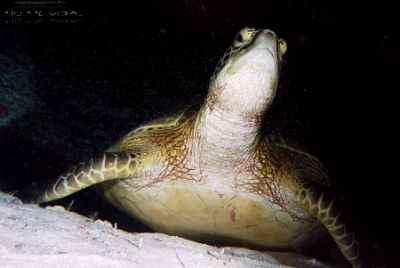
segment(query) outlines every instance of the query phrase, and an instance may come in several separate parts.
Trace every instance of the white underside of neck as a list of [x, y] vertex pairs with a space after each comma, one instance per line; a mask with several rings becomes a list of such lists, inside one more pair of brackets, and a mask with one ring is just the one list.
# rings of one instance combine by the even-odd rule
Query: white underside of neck
[[231, 168], [238, 169], [251, 157], [258, 140], [259, 124], [256, 120], [250, 120], [247, 118], [243, 118], [230, 112], [224, 111], [215, 106], [211, 107], [205, 104], [200, 114], [202, 115], [198, 120], [196, 129], [194, 133], [193, 146], [195, 146], [196, 160], [200, 165], [212, 166], [218, 169], [220, 168], [225, 170]]

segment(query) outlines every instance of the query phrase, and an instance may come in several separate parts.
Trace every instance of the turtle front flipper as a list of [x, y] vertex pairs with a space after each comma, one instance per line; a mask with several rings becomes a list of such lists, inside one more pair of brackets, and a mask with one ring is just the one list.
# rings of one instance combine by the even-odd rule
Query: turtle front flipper
[[38, 189], [33, 189], [29, 187], [25, 189], [18, 195], [24, 203], [43, 203], [62, 198], [95, 184], [114, 179], [122, 179], [130, 177], [134, 177], [137, 170], [137, 162], [136, 155], [132, 153], [106, 153], [93, 156], [93, 157], [75, 166], [70, 167], [68, 171], [64, 172], [59, 178]]
[[344, 208], [342, 201], [337, 197], [326, 191], [320, 190], [322, 189], [306, 182], [298, 192], [297, 199], [300, 203], [302, 207], [319, 220], [327, 229], [343, 254], [353, 267], [361, 268], [362, 267], [366, 267], [360, 247], [360, 239], [356, 234], [354, 221], [348, 218], [347, 212]]

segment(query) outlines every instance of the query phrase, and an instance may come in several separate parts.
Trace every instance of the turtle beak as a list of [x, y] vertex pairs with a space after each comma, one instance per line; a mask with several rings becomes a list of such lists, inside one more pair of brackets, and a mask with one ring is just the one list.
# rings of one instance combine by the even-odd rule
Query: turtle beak
[[255, 37], [254, 38], [254, 48], [257, 49], [267, 49], [273, 58], [275, 64], [278, 68], [278, 73], [279, 73], [281, 65], [281, 50], [279, 42], [279, 38], [275, 33], [270, 30], [266, 29], [267, 30], [262, 30], [257, 32]]

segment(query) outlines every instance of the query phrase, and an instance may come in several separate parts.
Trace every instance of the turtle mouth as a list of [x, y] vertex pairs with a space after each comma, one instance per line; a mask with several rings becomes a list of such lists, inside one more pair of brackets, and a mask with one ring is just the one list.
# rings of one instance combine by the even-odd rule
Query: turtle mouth
[[268, 30], [260, 30], [256, 32], [254, 38], [253, 36], [253, 41], [246, 47], [253, 49], [266, 49], [272, 57], [274, 60], [274, 65], [278, 67], [278, 74], [279, 76], [280, 64], [280, 60], [281, 56], [280, 55], [279, 37], [272, 31], [267, 29]]
[[[270, 65], [274, 64], [277, 69], [276, 75], [279, 76], [281, 65], [282, 55], [286, 52], [287, 48], [286, 42], [278, 37], [274, 32], [268, 29], [264, 29], [256, 30], [252, 28], [243, 28], [237, 35], [233, 43], [224, 54], [217, 66], [210, 80], [210, 85], [213, 85], [216, 79], [223, 70], [232, 65], [242, 58], [247, 56], [249, 52], [253, 52], [260, 48], [268, 50], [268, 54], [272, 56], [272, 60], [270, 61]], [[259, 54], [262, 58], [262, 53]]]
[[274, 51], [279, 51], [279, 46], [278, 41], [280, 40], [276, 33], [268, 29], [264, 29], [266, 30], [257, 30], [251, 40], [240, 48], [242, 50], [246, 50], [253, 46], [258, 44], [262, 41], [266, 47], [267, 48], [269, 48]]
[[[232, 61], [229, 67], [229, 73], [240, 73], [242, 68], [245, 71], [241, 71], [248, 77], [254, 75], [259, 78], [261, 74], [268, 75], [270, 81], [271, 79], [271, 84], [276, 84], [279, 76], [281, 59], [279, 39], [277, 35], [273, 31], [267, 30], [260, 30], [255, 33], [251, 42], [241, 49], [237, 58]], [[274, 91], [276, 86], [269, 85], [269, 90]], [[257, 79], [251, 79], [253, 82], [253, 87], [256, 83]], [[258, 75], [256, 71], [260, 71]]]
[[250, 42], [240, 47], [236, 53], [236, 56], [232, 57], [225, 67], [231, 68], [236, 65], [242, 65], [238, 63], [245, 59], [247, 63], [251, 62], [263, 65], [267, 65], [269, 69], [274, 69], [273, 73], [275, 77], [279, 77], [281, 66], [281, 59], [282, 51], [280, 45], [280, 40], [278, 36], [271, 30], [266, 29], [255, 32]]

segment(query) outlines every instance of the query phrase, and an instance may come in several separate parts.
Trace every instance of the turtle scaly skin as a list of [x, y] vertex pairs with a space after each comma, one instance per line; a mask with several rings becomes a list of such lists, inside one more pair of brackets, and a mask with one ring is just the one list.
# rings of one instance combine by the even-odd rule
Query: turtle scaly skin
[[49, 185], [27, 195], [24, 203], [41, 203], [62, 198], [89, 186], [118, 208], [157, 231], [205, 242], [277, 250], [292, 250], [317, 245], [333, 238], [344, 255], [354, 267], [361, 267], [363, 262], [353, 222], [349, 220], [341, 202], [335, 194], [335, 183], [321, 163], [312, 156], [292, 148], [276, 144], [269, 139], [263, 119], [274, 98], [278, 83], [282, 55], [286, 52], [286, 43], [270, 30], [258, 30], [244, 28], [237, 35], [232, 45], [221, 59], [211, 80], [208, 96], [200, 109], [192, 107], [178, 114], [152, 121], [132, 131], [113, 145], [103, 154], [97, 155], [71, 168]]

